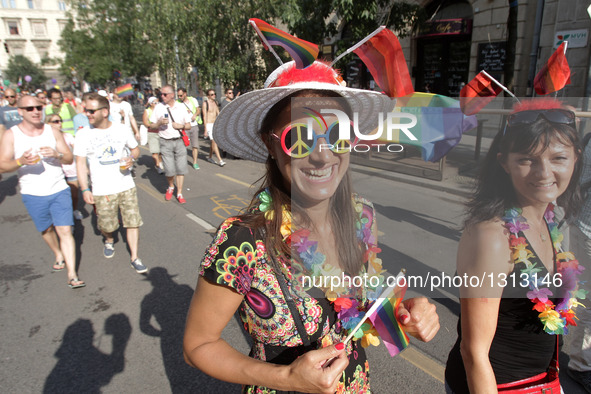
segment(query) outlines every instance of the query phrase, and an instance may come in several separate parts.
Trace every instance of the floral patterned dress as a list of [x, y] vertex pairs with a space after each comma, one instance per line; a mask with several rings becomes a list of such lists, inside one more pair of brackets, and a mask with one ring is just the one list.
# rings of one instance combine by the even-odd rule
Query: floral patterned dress
[[[299, 334], [295, 323], [276, 276], [276, 273], [259, 232], [241, 225], [239, 218], [233, 217], [224, 221], [206, 252], [202, 262], [200, 274], [210, 282], [228, 286], [245, 297], [238, 309], [244, 328], [252, 337], [253, 345], [249, 355], [256, 359], [278, 364], [287, 365], [309, 350], [317, 349], [343, 341], [346, 334], [334, 308], [321, 290], [311, 289], [304, 295], [300, 292], [291, 291], [290, 281], [292, 277], [286, 258], [279, 256], [278, 261], [291, 292], [302, 321], [310, 341], [310, 345], [306, 347]], [[364, 349], [358, 345], [358, 341], [350, 341], [347, 346], [349, 364], [342, 377], [336, 393], [370, 393], [369, 368]], [[358, 208], [359, 216], [357, 234], [361, 242], [368, 242], [372, 237], [368, 235], [375, 224], [375, 214], [372, 204], [355, 196], [354, 201]], [[243, 393], [279, 393], [280, 391], [258, 386], [244, 386]]]

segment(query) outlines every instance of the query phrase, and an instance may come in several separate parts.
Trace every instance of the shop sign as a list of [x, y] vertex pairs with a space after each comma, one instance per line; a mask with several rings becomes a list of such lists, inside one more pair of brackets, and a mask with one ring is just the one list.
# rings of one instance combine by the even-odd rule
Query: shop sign
[[578, 30], [574, 30], [560, 31], [555, 33], [554, 40], [554, 44], [553, 48], [556, 48], [561, 45], [563, 41], [568, 41], [568, 49], [575, 48], [582, 48], [587, 46], [589, 31], [588, 29], [580, 29]]
[[418, 37], [438, 36], [445, 35], [451, 35], [470, 34], [472, 30], [472, 19], [443, 19], [429, 22], [424, 22], [419, 30]]

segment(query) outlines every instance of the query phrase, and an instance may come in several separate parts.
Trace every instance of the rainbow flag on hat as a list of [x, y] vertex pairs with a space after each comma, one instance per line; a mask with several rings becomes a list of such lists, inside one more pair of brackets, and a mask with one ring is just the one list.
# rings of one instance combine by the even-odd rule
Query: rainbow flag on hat
[[114, 89], [114, 93], [118, 95], [118, 97], [121, 97], [130, 96], [134, 94], [133, 88], [131, 84], [132, 83], [129, 83], [118, 87]]
[[262, 42], [265, 49], [269, 50], [280, 60], [276, 53], [272, 50], [271, 46], [281, 46], [288, 52], [295, 62], [296, 68], [300, 69], [305, 68], [312, 64], [316, 59], [319, 52], [318, 45], [309, 42], [295, 37], [257, 18], [252, 18], [248, 21], [254, 28]]

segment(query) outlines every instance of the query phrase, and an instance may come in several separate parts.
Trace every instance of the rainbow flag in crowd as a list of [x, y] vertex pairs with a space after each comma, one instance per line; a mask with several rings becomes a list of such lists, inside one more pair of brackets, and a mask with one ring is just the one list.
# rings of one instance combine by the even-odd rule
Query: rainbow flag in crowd
[[560, 90], [567, 84], [571, 84], [570, 75], [571, 72], [565, 55], [567, 42], [563, 42], [552, 55], [536, 76], [534, 80], [534, 87], [537, 94], [544, 95]]
[[134, 94], [134, 91], [132, 86], [131, 83], [129, 83], [118, 87], [114, 89], [114, 93], [118, 95], [120, 97], [130, 96]]
[[[386, 128], [385, 126], [379, 139], [375, 140], [373, 144], [380, 143], [384, 144], [395, 143], [420, 147], [423, 161], [437, 162], [459, 143], [463, 133], [476, 127], [478, 123], [475, 116], [467, 116], [462, 113], [459, 101], [446, 96], [420, 92], [416, 92], [409, 95], [397, 98], [393, 112], [412, 114], [416, 117], [416, 125], [407, 128], [411, 135], [406, 134], [403, 130], [397, 129], [393, 130], [391, 139], [387, 139]], [[403, 116], [399, 118], [394, 117], [392, 122], [400, 124], [411, 124], [411, 119]], [[370, 143], [370, 141], [362, 141], [362, 143]]]
[[[407, 284], [404, 280], [405, 287], [401, 287], [397, 286], [394, 290], [393, 298], [385, 298], [381, 301], [381, 305], [367, 318], [370, 320], [383, 341], [388, 351], [392, 357], [396, 355], [409, 346], [409, 337], [402, 329], [396, 317], [396, 312], [399, 306], [402, 301], [407, 288]], [[380, 302], [379, 298], [376, 302]]]
[[467, 115], [474, 115], [487, 105], [491, 101], [503, 90], [498, 84], [494, 82], [486, 72], [482, 71], [463, 87], [460, 93], [460, 105], [463, 113]]
[[353, 52], [358, 55], [368, 68], [375, 81], [384, 91], [389, 97], [399, 97], [413, 94], [414, 90], [404, 55], [399, 41], [393, 32], [384, 27], [382, 27], [354, 47]]
[[248, 21], [254, 28], [262, 42], [265, 49], [273, 51], [269, 46], [280, 46], [284, 48], [294, 60], [298, 69], [306, 68], [316, 60], [319, 52], [318, 45], [309, 42], [295, 37], [257, 18], [252, 18]]

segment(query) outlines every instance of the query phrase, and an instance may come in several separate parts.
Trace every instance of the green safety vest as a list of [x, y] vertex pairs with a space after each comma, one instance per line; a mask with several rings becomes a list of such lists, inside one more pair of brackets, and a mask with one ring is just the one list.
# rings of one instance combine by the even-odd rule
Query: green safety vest
[[[73, 117], [76, 113], [69, 103], [63, 103], [58, 114], [62, 120], [62, 127], [61, 131], [68, 133], [74, 136], [75, 134], [73, 119]], [[45, 107], [45, 115], [47, 116], [55, 114], [54, 108], [53, 104]], [[72, 108], [72, 110], [69, 109]]]
[[[192, 113], [194, 114], [197, 110], [199, 107], [198, 101], [193, 97], [188, 96], [189, 102], [188, 106]], [[201, 116], [202, 115], [198, 115], [196, 119], [196, 121], [198, 124], [202, 124], [203, 122]], [[185, 104], [187, 103], [181, 102], [181, 104]]]

